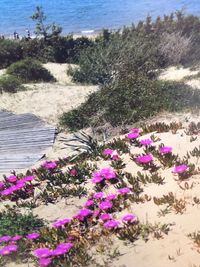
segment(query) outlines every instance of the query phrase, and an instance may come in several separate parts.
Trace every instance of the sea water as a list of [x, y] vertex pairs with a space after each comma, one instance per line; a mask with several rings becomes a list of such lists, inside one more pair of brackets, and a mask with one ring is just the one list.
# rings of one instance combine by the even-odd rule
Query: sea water
[[34, 24], [30, 17], [34, 12], [36, 6], [42, 6], [44, 10], [49, 22], [55, 22], [63, 27], [63, 33], [72, 33], [70, 32], [79, 33], [92, 33], [103, 28], [107, 28], [116, 29], [125, 25], [130, 25], [134, 22], [138, 22], [140, 19], [144, 19], [148, 14], [155, 18], [158, 15], [168, 14], [173, 11], [184, 9], [187, 13], [191, 13], [196, 15], [200, 15], [200, 0], [179, 0], [181, 1], [173, 0], [0, 0], [0, 34], [10, 35], [16, 30], [21, 36], [26, 35], [27, 29], [33, 32], [34, 28]]

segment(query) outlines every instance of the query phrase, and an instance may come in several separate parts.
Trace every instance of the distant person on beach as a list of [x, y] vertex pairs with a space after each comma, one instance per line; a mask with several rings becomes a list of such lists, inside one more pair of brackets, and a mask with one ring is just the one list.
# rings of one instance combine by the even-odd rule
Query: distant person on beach
[[27, 34], [27, 38], [30, 39], [31, 39], [30, 31], [28, 29], [26, 30]]
[[19, 35], [15, 30], [14, 32], [13, 36], [14, 34], [14, 38], [15, 40], [19, 39]]

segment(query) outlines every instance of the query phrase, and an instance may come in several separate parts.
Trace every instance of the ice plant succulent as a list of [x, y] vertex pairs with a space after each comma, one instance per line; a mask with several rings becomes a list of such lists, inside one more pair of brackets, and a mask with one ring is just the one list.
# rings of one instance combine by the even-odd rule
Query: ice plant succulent
[[66, 219], [59, 220], [53, 223], [52, 226], [55, 228], [62, 228], [60, 227], [65, 226], [71, 222], [71, 219], [65, 218]]
[[25, 237], [29, 240], [34, 240], [40, 237], [40, 234], [38, 233], [37, 233], [34, 232], [29, 234]]
[[22, 239], [22, 236], [20, 235], [16, 235], [12, 237], [11, 240], [12, 241], [18, 241]]
[[0, 181], [0, 191], [4, 186], [5, 185], [3, 181]]
[[93, 198], [96, 199], [101, 199], [105, 198], [105, 196], [103, 192], [96, 192], [95, 194], [94, 192]]
[[135, 139], [139, 137], [139, 133], [131, 132], [127, 134], [127, 138], [133, 140], [131, 139]]
[[102, 210], [107, 210], [112, 208], [113, 204], [112, 203], [108, 201], [103, 201], [105, 202], [101, 202], [99, 205], [99, 208]]
[[109, 214], [105, 213], [101, 215], [100, 216], [99, 218], [103, 221], [107, 221], [112, 219], [112, 216]]
[[110, 220], [106, 222], [106, 224], [105, 222], [103, 226], [107, 229], [110, 230], [117, 229], [119, 226], [120, 222], [115, 220]]
[[164, 146], [162, 147], [160, 147], [159, 150], [160, 154], [164, 155], [167, 154], [172, 153], [172, 147]]
[[0, 243], [5, 242], [9, 242], [11, 240], [11, 236], [1, 236], [0, 239]]
[[14, 183], [18, 180], [16, 176], [14, 175], [12, 175], [8, 177], [7, 176], [6, 180], [11, 183]]
[[144, 139], [139, 141], [140, 145], [147, 146], [148, 146], [152, 145], [153, 141], [154, 140], [148, 139]]
[[184, 173], [184, 172], [188, 171], [189, 167], [187, 165], [183, 164], [181, 165], [175, 166], [173, 172], [173, 173], [180, 174]]
[[128, 214], [122, 217], [122, 221], [125, 223], [133, 223], [137, 221], [138, 220], [136, 215], [134, 214]]
[[81, 209], [78, 213], [78, 214], [74, 216], [74, 218], [79, 220], [82, 221], [83, 221], [94, 214], [93, 213], [90, 209]]
[[12, 244], [14, 245], [9, 245], [5, 247], [0, 250], [0, 255], [4, 256], [7, 255], [11, 254], [12, 252], [16, 252], [18, 248], [17, 245]]
[[92, 182], [96, 184], [99, 183], [100, 183], [105, 180], [109, 180], [116, 179], [117, 176], [114, 170], [112, 169], [114, 168], [109, 167], [108, 168], [104, 168], [99, 171], [93, 173], [92, 176]]
[[137, 162], [141, 164], [147, 164], [153, 161], [153, 159], [152, 155], [149, 154], [147, 155], [138, 156], [136, 159]]
[[103, 155], [107, 156], [111, 156], [113, 152], [113, 150], [109, 148], [105, 149], [104, 148]]
[[125, 195], [131, 193], [131, 189], [127, 187], [122, 188], [118, 189], [118, 194], [121, 195]]
[[84, 207], [90, 207], [94, 206], [94, 201], [91, 199], [90, 199], [86, 201], [84, 205]]
[[33, 251], [35, 252], [33, 252], [36, 257], [41, 258], [46, 258], [52, 255], [52, 252], [47, 248], [39, 248], [35, 250]]
[[54, 162], [44, 162], [42, 165], [43, 168], [50, 170], [57, 168], [57, 164]]

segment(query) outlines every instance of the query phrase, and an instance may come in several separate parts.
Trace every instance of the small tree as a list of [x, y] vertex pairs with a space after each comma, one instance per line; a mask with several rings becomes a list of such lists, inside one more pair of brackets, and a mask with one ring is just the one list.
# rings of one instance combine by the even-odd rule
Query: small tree
[[49, 38], [55, 37], [59, 36], [62, 31], [62, 27], [59, 26], [54, 23], [50, 24], [46, 24], [46, 20], [47, 18], [44, 12], [42, 7], [37, 5], [35, 13], [31, 16], [31, 19], [36, 22], [35, 34], [38, 36], [43, 36], [45, 40]]

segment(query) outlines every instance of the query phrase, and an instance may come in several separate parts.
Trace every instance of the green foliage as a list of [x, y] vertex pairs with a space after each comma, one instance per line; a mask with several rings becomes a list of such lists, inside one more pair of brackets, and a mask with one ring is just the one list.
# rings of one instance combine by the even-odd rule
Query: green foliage
[[104, 30], [103, 34], [97, 38], [93, 46], [87, 49], [81, 53], [79, 60], [80, 69], [70, 70], [69, 72], [72, 76], [74, 81], [97, 84], [105, 84], [112, 81], [117, 77], [125, 76], [128, 74], [141, 72], [150, 77], [154, 77], [159, 69], [174, 64], [193, 64], [200, 60], [200, 51], [199, 47], [200, 37], [199, 31], [200, 23], [200, 18], [192, 15], [184, 15], [184, 13], [180, 11], [163, 17], [164, 18], [158, 17], [154, 22], [149, 15], [145, 21], [140, 21], [138, 24], [131, 27], [126, 27], [120, 31], [111, 33], [111, 32]]
[[0, 77], [0, 93], [5, 92], [11, 93], [15, 93], [20, 90], [22, 90], [25, 88], [21, 85], [21, 81], [20, 83], [19, 79], [12, 75], [2, 75], [4, 76]]
[[167, 82], [151, 80], [141, 76], [127, 76], [126, 79], [122, 79], [102, 88], [101, 90], [92, 94], [85, 103], [78, 108], [62, 115], [60, 122], [62, 126], [69, 127], [69, 129], [74, 130], [95, 124], [97, 125], [105, 122], [105, 121], [109, 122], [114, 126], [124, 123], [132, 123], [149, 117], [162, 110], [177, 111], [189, 107], [199, 107], [200, 95], [198, 90], [192, 90], [189, 86], [176, 82]]
[[40, 62], [29, 58], [28, 58], [15, 63], [14, 63], [8, 67], [7, 72], [9, 74], [13, 75], [19, 79], [23, 82], [36, 82], [43, 81], [47, 82], [51, 81], [55, 81], [54, 77], [52, 76], [48, 70], [44, 68]]
[[17, 61], [21, 59], [22, 59], [23, 55], [23, 49], [19, 42], [14, 42], [10, 40], [0, 40], [0, 68], [4, 68], [11, 64], [12, 63]]
[[62, 28], [54, 23], [50, 24], [45, 24], [47, 18], [45, 14], [44, 13], [43, 9], [41, 6], [37, 6], [36, 9], [35, 13], [31, 16], [31, 19], [36, 22], [36, 26], [35, 33], [37, 36], [43, 36], [46, 41], [47, 38], [51, 38], [54, 37], [59, 36], [62, 31]]
[[20, 60], [28, 58], [32, 58], [37, 59], [44, 63], [49, 61], [53, 62], [62, 63], [77, 63], [79, 59], [79, 56], [82, 51], [88, 47], [92, 46], [94, 42], [86, 37], [74, 38], [71, 35], [64, 37], [65, 36], [53, 35], [47, 39], [41, 38], [28, 39], [24, 38], [21, 40], [0, 40], [0, 68], [6, 68], [11, 64]]
[[44, 226], [44, 221], [36, 216], [35, 217], [32, 213], [22, 214], [15, 208], [7, 208], [7, 209], [1, 212], [0, 213], [0, 236], [9, 235], [13, 236], [17, 234], [22, 236], [27, 234], [31, 232], [39, 230], [40, 228]]

